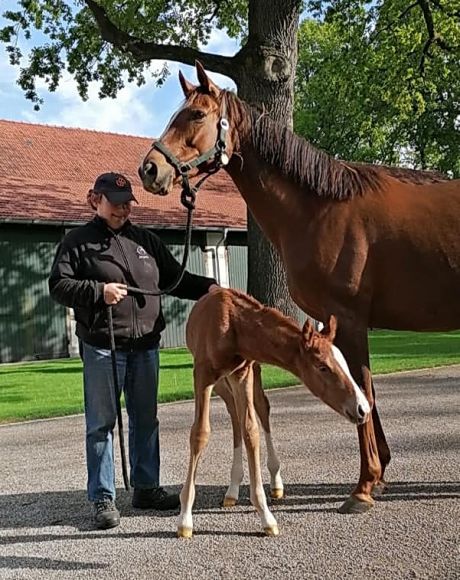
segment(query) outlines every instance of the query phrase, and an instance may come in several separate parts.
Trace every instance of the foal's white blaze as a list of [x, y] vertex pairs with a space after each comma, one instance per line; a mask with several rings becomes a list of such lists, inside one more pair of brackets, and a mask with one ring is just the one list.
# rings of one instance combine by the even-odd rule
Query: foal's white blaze
[[356, 398], [356, 402], [357, 406], [361, 406], [363, 412], [367, 414], [370, 412], [370, 407], [366, 397], [357, 384], [352, 376], [345, 358], [344, 356], [338, 347], [332, 344], [332, 349], [334, 357], [337, 362], [347, 376], [350, 380], [353, 386], [355, 392]]

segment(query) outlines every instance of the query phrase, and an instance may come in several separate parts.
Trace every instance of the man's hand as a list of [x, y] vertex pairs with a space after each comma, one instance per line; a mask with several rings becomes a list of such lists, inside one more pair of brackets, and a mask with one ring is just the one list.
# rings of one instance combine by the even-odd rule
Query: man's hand
[[103, 293], [104, 295], [104, 300], [106, 304], [111, 305], [116, 304], [126, 297], [127, 293], [127, 285], [119, 283], [109, 283], [104, 285]]

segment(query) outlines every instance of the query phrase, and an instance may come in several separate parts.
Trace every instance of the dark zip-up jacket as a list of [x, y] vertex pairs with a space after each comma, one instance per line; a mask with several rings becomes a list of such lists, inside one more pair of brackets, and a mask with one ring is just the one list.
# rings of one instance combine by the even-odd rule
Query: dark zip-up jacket
[[[76, 333], [79, 338], [90, 345], [106, 348], [110, 347], [106, 308], [103, 295], [104, 284], [114, 282], [126, 284], [130, 286], [158, 291], [171, 285], [177, 278], [181, 266], [157, 235], [128, 221], [116, 232], [111, 230], [103, 219], [97, 216], [92, 221], [69, 232], [58, 247], [49, 279], [49, 288], [51, 297], [61, 304], [74, 309], [76, 322]], [[160, 335], [165, 326], [160, 297], [138, 295], [126, 297], [112, 308], [115, 340], [117, 348], [124, 350], [150, 348], [159, 345]], [[217, 282], [213, 279], [185, 272], [180, 284], [171, 294], [176, 297], [196, 300], [207, 293], [209, 286]]]

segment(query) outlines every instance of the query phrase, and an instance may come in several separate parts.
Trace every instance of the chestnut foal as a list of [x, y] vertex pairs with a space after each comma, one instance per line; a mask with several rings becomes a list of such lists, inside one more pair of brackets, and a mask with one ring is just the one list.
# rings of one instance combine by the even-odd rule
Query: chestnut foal
[[[192, 508], [195, 497], [195, 477], [199, 456], [207, 444], [210, 432], [210, 400], [213, 387], [223, 398], [231, 415], [234, 432], [234, 460], [231, 483], [223, 505], [233, 505], [237, 501], [239, 484], [242, 478], [241, 455], [241, 435], [246, 445], [250, 478], [250, 499], [260, 517], [265, 534], [275, 537], [279, 532], [275, 518], [268, 507], [262, 483], [259, 448], [259, 434], [256, 412], [260, 417], [265, 433], [270, 434], [268, 419], [269, 407], [261, 386], [259, 369], [255, 362], [274, 364], [289, 371], [298, 377], [314, 394], [340, 414], [356, 424], [363, 424], [368, 420], [370, 409], [368, 401], [353, 379], [343, 355], [333, 344], [336, 328], [336, 319], [332, 315], [327, 326], [319, 333], [308, 320], [302, 330], [294, 320], [271, 308], [265, 307], [253, 298], [239, 291], [220, 288], [201, 298], [190, 312], [186, 332], [187, 345], [194, 358], [195, 417], [190, 436], [190, 458], [187, 477], [180, 495], [181, 503], [177, 534], [181, 537], [191, 537], [193, 532]], [[279, 464], [268, 434], [269, 463], [272, 496], [282, 497], [282, 483], [279, 474]]]

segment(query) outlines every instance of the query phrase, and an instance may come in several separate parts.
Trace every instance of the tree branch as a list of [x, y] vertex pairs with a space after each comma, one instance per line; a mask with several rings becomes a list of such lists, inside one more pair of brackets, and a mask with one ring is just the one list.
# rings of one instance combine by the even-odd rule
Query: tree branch
[[449, 7], [442, 5], [440, 1], [438, 0], [431, 0], [431, 3], [437, 8], [446, 14], [450, 16], [453, 16], [460, 17], [460, 10], [450, 9]]
[[101, 34], [102, 39], [123, 52], [131, 54], [138, 63], [159, 59], [170, 60], [194, 66], [196, 60], [200, 60], [207, 69], [232, 77], [229, 72], [235, 73], [235, 57], [222, 56], [211, 53], [203, 52], [193, 48], [164, 44], [158, 44], [151, 42], [146, 42], [139, 38], [131, 35], [117, 27], [109, 18], [105, 9], [94, 0], [84, 0], [94, 17]]
[[429, 51], [432, 45], [436, 44], [444, 50], [449, 52], [453, 49], [445, 42], [441, 36], [436, 33], [434, 26], [433, 18], [430, 6], [428, 0], [416, 0], [422, 10], [428, 33], [428, 38], [425, 42], [422, 51], [419, 67], [420, 72], [423, 76], [424, 73], [426, 57], [431, 56]]
[[391, 28], [397, 20], [401, 20], [414, 8], [418, 5], [418, 1], [416, 0], [413, 4], [409, 5], [398, 17], [397, 19], [393, 20], [388, 24], [382, 28], [377, 31], [373, 36], [371, 40], [372, 43], [382, 32], [383, 32]]

